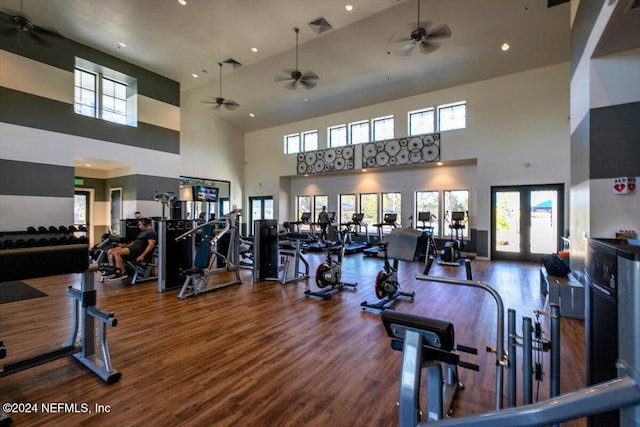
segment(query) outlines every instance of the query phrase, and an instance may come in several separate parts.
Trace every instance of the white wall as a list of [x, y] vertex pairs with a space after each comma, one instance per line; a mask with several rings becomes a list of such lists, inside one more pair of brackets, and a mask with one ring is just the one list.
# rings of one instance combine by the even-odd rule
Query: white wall
[[[281, 176], [296, 176], [296, 155], [283, 155], [283, 137], [288, 134], [317, 129], [320, 134], [320, 148], [326, 148], [327, 127], [392, 114], [396, 116], [396, 137], [406, 136], [406, 117], [409, 111], [462, 100], [467, 100], [469, 111], [468, 129], [442, 133], [441, 156], [442, 161], [476, 160], [475, 174], [456, 170], [459, 187], [472, 189], [471, 225], [479, 230], [490, 230], [490, 187], [496, 185], [510, 185], [564, 183], [567, 190], [565, 196], [567, 203], [570, 176], [569, 161], [570, 144], [569, 133], [569, 63], [551, 66], [402, 99], [248, 133], [245, 137], [245, 196], [274, 196], [277, 218], [293, 218], [293, 201], [297, 191], [308, 185], [322, 183], [330, 194], [353, 193], [358, 188], [397, 190], [399, 184], [411, 192], [425, 188], [424, 181], [431, 182], [432, 171], [419, 168], [401, 170], [394, 174], [371, 172], [366, 175], [369, 184], [362, 182], [361, 175], [336, 178], [314, 176], [292, 179], [287, 201], [282, 199]], [[403, 194], [403, 200], [413, 199]], [[568, 223], [568, 211], [564, 222]]]
[[184, 176], [231, 181], [231, 205], [241, 208], [243, 204], [244, 168], [244, 141], [242, 132], [222, 119], [225, 114], [238, 114], [240, 113], [223, 110], [215, 111], [199, 102], [204, 98], [202, 88], [197, 88], [181, 94], [181, 108], [180, 175]]

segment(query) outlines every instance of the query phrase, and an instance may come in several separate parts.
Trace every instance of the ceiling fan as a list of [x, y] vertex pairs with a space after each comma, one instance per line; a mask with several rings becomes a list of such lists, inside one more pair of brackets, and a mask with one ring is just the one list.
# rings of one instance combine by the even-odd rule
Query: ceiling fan
[[24, 16], [23, 11], [23, 2], [21, 1], [20, 15], [11, 15], [0, 12], [0, 26], [3, 30], [0, 30], [0, 35], [10, 37], [16, 37], [20, 38], [23, 35], [31, 39], [42, 46], [48, 47], [52, 46], [52, 41], [64, 38], [59, 34], [55, 32], [33, 24], [29, 19]]
[[405, 56], [410, 54], [413, 49], [418, 45], [420, 46], [420, 52], [423, 54], [427, 54], [433, 52], [439, 48], [442, 40], [449, 38], [451, 36], [451, 32], [448, 26], [444, 24], [437, 24], [433, 22], [427, 21], [421, 25], [420, 18], [420, 6], [421, 0], [418, 0], [418, 13], [417, 11], [418, 21], [408, 38], [399, 40], [406, 43], [397, 53], [399, 55]]
[[294, 28], [296, 35], [296, 66], [295, 70], [283, 70], [288, 76], [276, 76], [274, 79], [275, 82], [286, 81], [290, 81], [283, 87], [291, 90], [296, 89], [300, 86], [306, 89], [311, 89], [315, 87], [319, 78], [319, 76], [310, 71], [303, 73], [298, 70], [298, 38], [299, 28]]
[[209, 97], [210, 99], [200, 101], [206, 104], [213, 104], [213, 109], [218, 110], [223, 107], [229, 110], [233, 110], [237, 109], [240, 105], [234, 100], [226, 99], [222, 97], [222, 71], [223, 63], [219, 63], [220, 72], [219, 87], [219, 97]]

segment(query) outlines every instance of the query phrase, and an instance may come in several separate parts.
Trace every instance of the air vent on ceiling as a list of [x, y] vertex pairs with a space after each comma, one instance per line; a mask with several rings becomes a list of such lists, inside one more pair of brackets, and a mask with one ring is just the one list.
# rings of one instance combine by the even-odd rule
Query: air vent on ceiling
[[569, 0], [548, 0], [547, 3], [547, 7], [550, 8], [569, 2]]
[[233, 68], [237, 68], [241, 66], [242, 66], [242, 64], [232, 58], [230, 58], [222, 62], [225, 64], [228, 64], [232, 66]]
[[309, 27], [310, 26], [312, 30], [319, 34], [320, 34], [331, 29], [332, 29], [332, 27], [325, 18], [322, 17], [308, 23]]

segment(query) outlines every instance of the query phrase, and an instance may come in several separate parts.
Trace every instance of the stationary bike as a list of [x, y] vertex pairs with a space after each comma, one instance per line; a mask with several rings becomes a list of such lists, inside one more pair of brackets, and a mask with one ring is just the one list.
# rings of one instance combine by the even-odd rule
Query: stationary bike
[[[313, 291], [309, 290], [305, 291], [305, 295], [310, 296], [317, 296], [327, 301], [331, 299], [332, 295], [342, 290], [346, 287], [356, 288], [358, 283], [346, 283], [341, 280], [342, 272], [342, 262], [345, 250], [345, 245], [341, 244], [338, 250], [338, 254], [336, 259], [333, 258], [331, 253], [336, 242], [326, 242], [326, 259], [323, 263], [319, 265], [316, 271], [315, 281], [318, 288], [328, 288], [321, 291]], [[342, 230], [343, 238], [346, 232]]]
[[366, 307], [380, 310], [393, 309], [392, 302], [401, 296], [410, 297], [412, 301], [415, 296], [415, 292], [403, 292], [399, 290], [399, 284], [397, 274], [398, 261], [394, 259], [394, 264], [392, 267], [388, 257], [388, 242], [383, 242], [379, 244], [379, 251], [383, 252], [384, 264], [383, 269], [377, 273], [375, 281], [375, 293], [377, 298], [381, 300], [377, 303], [369, 303], [364, 300], [361, 304], [363, 311]]

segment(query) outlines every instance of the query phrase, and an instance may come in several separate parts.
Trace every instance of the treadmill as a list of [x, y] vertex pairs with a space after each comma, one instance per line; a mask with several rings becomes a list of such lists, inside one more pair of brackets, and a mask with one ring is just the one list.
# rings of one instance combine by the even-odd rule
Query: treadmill
[[[319, 236], [312, 232], [311, 235], [316, 240], [304, 245], [303, 248], [307, 251], [325, 251], [327, 247], [327, 241], [321, 241]], [[327, 228], [327, 240], [332, 242], [336, 242], [338, 240], [335, 220], [336, 216], [336, 212], [328, 212], [330, 222]], [[317, 223], [309, 222], [311, 228], [314, 229], [316, 224]]]
[[[344, 254], [351, 254], [361, 252], [370, 246], [367, 224], [363, 223], [364, 215], [363, 213], [354, 213], [350, 222], [341, 224], [341, 226], [345, 227], [344, 232]], [[352, 236], [360, 236], [359, 232], [363, 226], [365, 229], [365, 239], [362, 241], [354, 241]]]
[[[383, 239], [383, 230], [384, 226], [389, 226], [394, 229], [397, 228], [396, 219], [397, 221], [397, 213], [385, 213], [383, 218], [383, 222], [378, 224], [373, 225], [378, 228], [378, 235], [379, 243], [381, 243]], [[384, 252], [380, 250], [379, 246], [376, 245], [363, 251], [364, 256], [379, 257], [384, 257]]]

